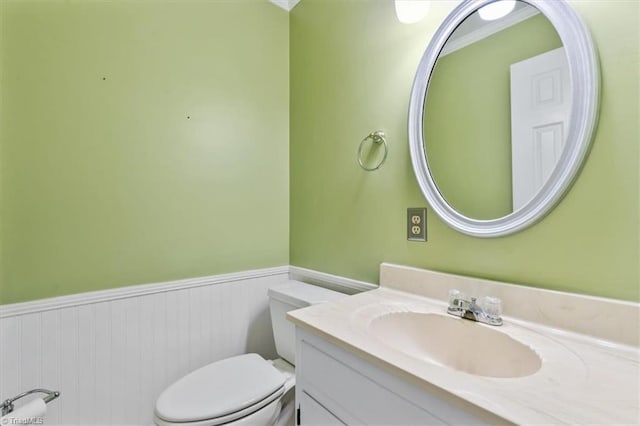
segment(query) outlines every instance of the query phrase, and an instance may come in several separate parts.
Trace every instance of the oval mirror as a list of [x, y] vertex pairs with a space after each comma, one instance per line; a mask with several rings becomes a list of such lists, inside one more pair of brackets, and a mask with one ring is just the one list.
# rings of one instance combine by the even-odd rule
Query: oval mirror
[[588, 32], [575, 11], [563, 0], [464, 0], [444, 21], [427, 47], [416, 72], [409, 109], [409, 143], [414, 171], [421, 189], [435, 213], [453, 228], [466, 234], [481, 237], [498, 237], [520, 231], [541, 219], [560, 201], [575, 179], [587, 155], [596, 126], [599, 103], [599, 70], [596, 52]]

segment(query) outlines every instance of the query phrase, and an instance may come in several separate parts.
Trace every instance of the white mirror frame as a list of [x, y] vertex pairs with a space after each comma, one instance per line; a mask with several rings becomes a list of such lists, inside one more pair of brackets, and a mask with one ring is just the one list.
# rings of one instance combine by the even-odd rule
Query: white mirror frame
[[428, 86], [440, 53], [450, 36], [461, 23], [478, 9], [495, 0], [464, 0], [447, 17], [433, 36], [419, 64], [413, 84], [409, 108], [408, 129], [410, 151], [413, 167], [419, 186], [434, 212], [449, 226], [465, 234], [478, 237], [500, 237], [521, 231], [539, 221], [557, 205], [568, 191], [576, 178], [589, 151], [598, 120], [600, 88], [599, 64], [596, 50], [586, 27], [571, 6], [564, 0], [518, 0], [537, 8], [554, 26], [564, 46], [568, 58], [570, 77], [572, 84], [572, 104], [565, 148], [548, 180], [534, 197], [520, 209], [500, 218], [488, 220], [473, 219], [462, 214], [449, 205], [437, 188], [428, 166], [423, 134], [423, 116]]

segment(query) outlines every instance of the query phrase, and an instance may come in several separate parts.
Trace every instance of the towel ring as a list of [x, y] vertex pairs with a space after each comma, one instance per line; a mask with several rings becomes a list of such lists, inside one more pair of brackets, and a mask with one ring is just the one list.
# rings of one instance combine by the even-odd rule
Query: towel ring
[[[357, 157], [358, 163], [363, 170], [367, 171], [374, 171], [380, 168], [385, 161], [387, 157], [388, 153], [388, 147], [384, 132], [380, 130], [371, 133], [362, 140], [359, 146], [358, 151]], [[365, 166], [362, 160], [362, 151], [365, 144], [369, 140], [378, 145], [382, 144], [384, 148], [384, 154], [382, 158], [379, 162], [375, 167], [369, 167]]]

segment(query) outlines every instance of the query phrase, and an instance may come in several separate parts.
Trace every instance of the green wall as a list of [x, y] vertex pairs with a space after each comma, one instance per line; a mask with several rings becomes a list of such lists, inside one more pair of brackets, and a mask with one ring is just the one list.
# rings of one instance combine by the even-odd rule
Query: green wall
[[[512, 191], [511, 113], [510, 65], [563, 46], [552, 24], [540, 13], [526, 20], [440, 58], [429, 84], [428, 101], [425, 105], [424, 124], [424, 135], [430, 170], [440, 191], [454, 208], [465, 215], [477, 219], [495, 219], [513, 212]], [[491, 52], [489, 61], [486, 52]]]
[[[384, 261], [561, 290], [639, 301], [640, 249], [638, 120], [639, 31], [639, 3], [635, 1], [571, 1], [592, 32], [602, 63], [602, 98], [600, 122], [591, 152], [578, 180], [561, 204], [541, 222], [518, 234], [496, 239], [477, 239], [453, 231], [428, 211], [428, 243], [406, 242], [405, 222], [406, 208], [427, 205], [413, 177], [407, 142], [407, 110], [414, 70], [431, 36], [455, 3], [433, 1], [429, 17], [419, 24], [403, 25], [396, 20], [392, 1], [303, 0], [292, 12], [290, 20], [291, 69], [290, 138], [291, 264], [377, 283], [379, 263]], [[368, 173], [358, 167], [355, 154], [361, 138], [379, 127], [387, 132], [390, 148], [388, 160], [380, 170]], [[451, 111], [451, 119], [455, 124], [455, 111]]]
[[264, 0], [228, 1], [64, 1], [0, 0], [0, 88], [1, 276], [0, 304], [58, 295], [288, 264], [289, 240], [288, 142], [289, 86], [288, 13]]
[[[591, 154], [577, 182], [563, 202], [542, 222], [515, 236], [487, 240], [468, 237], [451, 230], [429, 212], [427, 244], [405, 241], [405, 208], [427, 205], [415, 182], [408, 152], [406, 116], [414, 70], [430, 37], [454, 3], [434, 1], [428, 19], [416, 25], [398, 23], [390, 0], [303, 0], [290, 15], [264, 0], [204, 1], [128, 1], [124, 2], [0, 0], [0, 304], [86, 291], [280, 265], [287, 263], [377, 283], [379, 262], [385, 261], [551, 288], [631, 300], [639, 300], [640, 251], [639, 118], [639, 9], [637, 1], [572, 1], [592, 31], [602, 60], [603, 90], [601, 120]], [[382, 169], [368, 174], [358, 167], [355, 154], [362, 137], [379, 128], [388, 132], [391, 153]]]

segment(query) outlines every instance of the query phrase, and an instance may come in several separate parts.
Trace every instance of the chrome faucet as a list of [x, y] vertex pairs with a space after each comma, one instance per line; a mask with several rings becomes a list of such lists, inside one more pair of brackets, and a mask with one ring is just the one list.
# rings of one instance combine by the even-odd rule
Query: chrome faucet
[[503, 322], [501, 316], [501, 300], [497, 298], [487, 296], [483, 298], [481, 304], [477, 304], [477, 298], [473, 297], [468, 300], [464, 299], [464, 295], [459, 290], [449, 290], [449, 305], [447, 309], [447, 313], [463, 318], [495, 326], [500, 326]]

